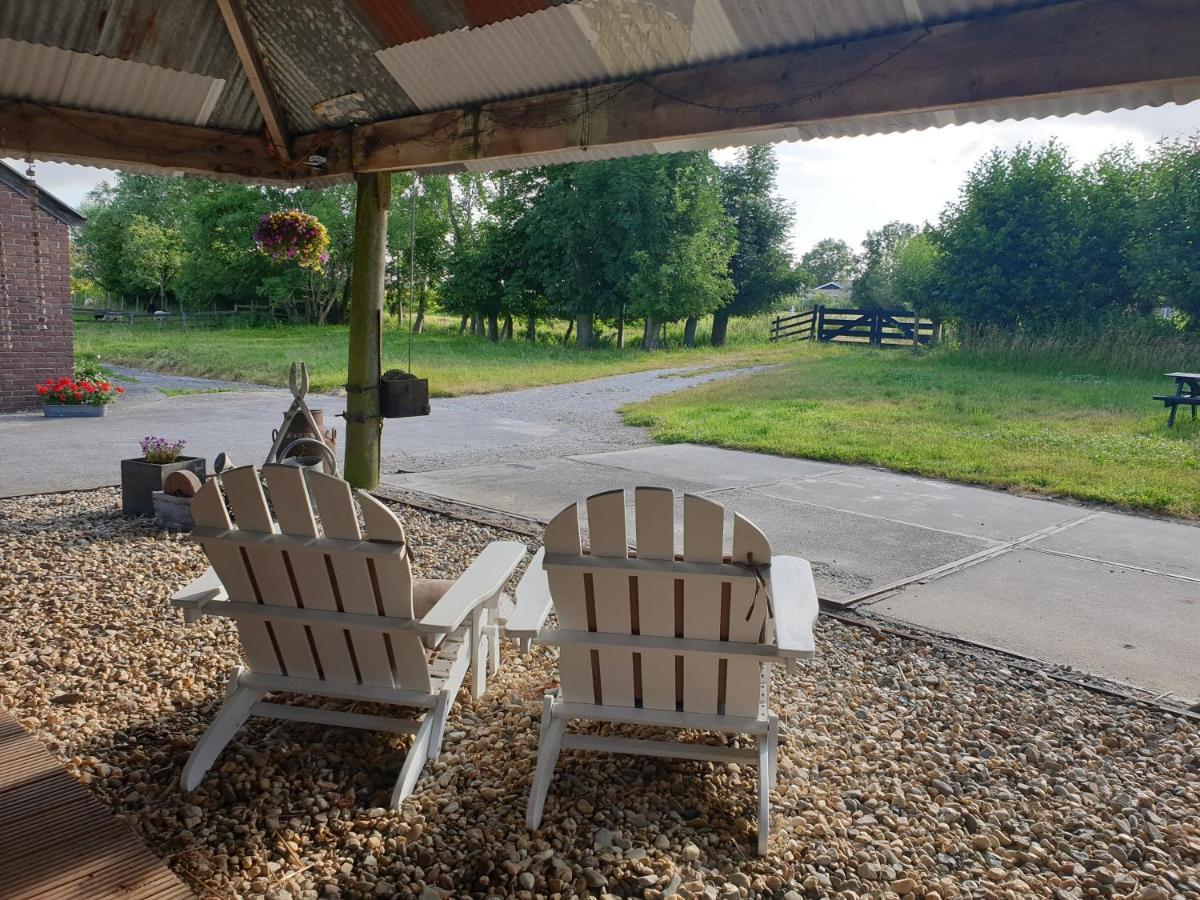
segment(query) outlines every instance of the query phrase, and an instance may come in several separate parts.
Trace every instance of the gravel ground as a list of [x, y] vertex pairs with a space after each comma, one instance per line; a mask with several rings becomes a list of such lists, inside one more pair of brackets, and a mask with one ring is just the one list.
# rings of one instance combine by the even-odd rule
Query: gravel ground
[[[754, 772], [698, 763], [563, 753], [539, 833], [526, 833], [523, 812], [534, 761], [540, 698], [554, 680], [552, 652], [510, 656], [480, 702], [461, 695], [451, 717], [445, 748], [400, 812], [385, 809], [408, 739], [256, 719], [231, 743], [200, 790], [184, 796], [177, 786], [182, 763], [221, 699], [225, 675], [238, 656], [231, 623], [209, 619], [187, 628], [165, 603], [169, 594], [203, 569], [201, 553], [185, 538], [120, 518], [115, 490], [0, 500], [0, 700], [203, 896], [244, 897], [686, 896], [1071, 897], [1093, 896], [1194, 897], [1200, 894], [1200, 731], [1196, 723], [1003, 668], [1002, 664], [823, 619], [818, 633], [819, 656], [795, 675], [779, 678], [775, 704], [784, 721], [770, 855], [753, 855]], [[483, 526], [405, 508], [420, 575], [455, 575], [489, 539], [511, 536]]]

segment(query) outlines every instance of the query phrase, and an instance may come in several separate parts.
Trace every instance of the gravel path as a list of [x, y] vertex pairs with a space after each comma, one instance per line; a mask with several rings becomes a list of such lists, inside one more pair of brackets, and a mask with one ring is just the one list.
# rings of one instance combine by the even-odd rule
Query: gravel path
[[[226, 751], [200, 789], [186, 796], [177, 787], [182, 763], [221, 699], [225, 674], [239, 657], [231, 623], [212, 619], [185, 627], [166, 597], [204, 567], [201, 553], [189, 540], [119, 516], [115, 490], [0, 500], [0, 700], [203, 896], [264, 898], [581, 896], [796, 897], [1193, 897], [1200, 893], [1200, 731], [1196, 723], [1002, 668], [1002, 664], [822, 619], [816, 659], [778, 680], [774, 705], [784, 719], [770, 855], [753, 856], [753, 772], [701, 763], [563, 753], [540, 832], [528, 834], [521, 822], [534, 760], [541, 695], [554, 682], [553, 653], [541, 649], [526, 660], [511, 653], [481, 701], [462, 693], [453, 710], [443, 757], [429, 765], [413, 797], [397, 813], [384, 808], [407, 744], [405, 738], [254, 719]], [[420, 575], [455, 575], [488, 540], [511, 535], [478, 525], [404, 508]]]

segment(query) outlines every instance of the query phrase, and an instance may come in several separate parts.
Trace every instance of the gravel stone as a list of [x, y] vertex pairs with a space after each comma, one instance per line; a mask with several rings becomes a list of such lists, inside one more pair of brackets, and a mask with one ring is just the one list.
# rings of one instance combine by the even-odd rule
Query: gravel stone
[[[0, 703], [202, 896], [226, 898], [459, 898], [612, 896], [885, 897], [1128, 897], [1157, 900], [1200, 895], [1200, 729], [1193, 720], [1005, 668], [1002, 663], [822, 618], [818, 626], [818, 655], [792, 673], [776, 672], [772, 707], [781, 717], [781, 738], [769, 854], [755, 856], [755, 768], [565, 751], [560, 757], [540, 830], [528, 833], [522, 820], [535, 760], [542, 696], [555, 685], [554, 651], [541, 647], [525, 658], [506, 645], [501, 669], [479, 701], [462, 692], [452, 710], [443, 749], [399, 811], [387, 806], [410, 737], [250, 719], [194, 793], [183, 794], [178, 781], [184, 761], [222, 701], [228, 672], [240, 659], [232, 622], [207, 618], [187, 627], [167, 603], [170, 594], [205, 569], [203, 555], [190, 539], [120, 515], [118, 492], [106, 489], [0, 500]], [[454, 578], [491, 539], [515, 539], [509, 532], [401, 506], [418, 576]], [[599, 733], [653, 738], [654, 730], [583, 724]]]

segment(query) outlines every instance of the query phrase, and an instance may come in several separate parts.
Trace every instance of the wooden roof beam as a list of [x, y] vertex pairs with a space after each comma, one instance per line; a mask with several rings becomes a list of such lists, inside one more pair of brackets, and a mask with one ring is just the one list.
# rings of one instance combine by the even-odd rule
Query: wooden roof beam
[[281, 162], [261, 136], [186, 125], [50, 106], [34, 102], [0, 100], [0, 129], [8, 146], [30, 151], [35, 157], [117, 168], [154, 168], [174, 172], [220, 176], [262, 182], [292, 182], [311, 173], [307, 168], [299, 176]]
[[270, 82], [242, 0], [216, 0], [228, 31], [254, 95], [271, 141], [285, 163], [289, 161], [290, 143], [285, 125], [287, 120]]
[[[959, 109], [1017, 99], [1097, 92], [1138, 85], [1200, 82], [1200, 4], [1190, 0], [1072, 0], [1058, 4], [923, 28], [848, 43], [725, 62], [586, 89], [576, 89], [369, 124], [354, 129], [350, 153], [332, 153], [322, 174], [451, 167], [469, 160], [511, 159], [558, 150], [783, 128], [916, 112]], [[303, 159], [312, 139], [300, 138], [293, 147], [294, 157]]]

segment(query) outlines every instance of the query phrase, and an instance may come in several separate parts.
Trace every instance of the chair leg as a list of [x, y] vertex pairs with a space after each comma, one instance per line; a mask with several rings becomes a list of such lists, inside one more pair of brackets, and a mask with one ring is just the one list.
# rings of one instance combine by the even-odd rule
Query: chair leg
[[769, 782], [772, 788], [778, 784], [778, 737], [779, 729], [778, 718], [775, 714], [771, 714], [769, 719], [768, 732], [770, 776]]
[[527, 807], [526, 824], [530, 830], [536, 830], [539, 826], [543, 816], [545, 800], [559, 754], [566, 725], [566, 719], [554, 715], [554, 698], [548, 695], [544, 701], [537, 764]]
[[265, 694], [264, 690], [247, 687], [235, 687], [228, 695], [224, 704], [189, 756], [181, 775], [181, 784], [184, 791], [191, 791], [197, 788], [217, 757], [236, 734], [249, 716], [253, 707]]
[[489, 676], [496, 676], [499, 672], [501, 657], [501, 644], [500, 627], [495, 622], [494, 617], [492, 623], [489, 627], [490, 646], [489, 655]]
[[478, 606], [472, 613], [469, 632], [470, 636], [470, 657], [471, 695], [478, 700], [486, 690], [488, 639], [483, 629], [487, 622], [486, 610]]
[[772, 753], [773, 735], [759, 735], [758, 742], [758, 820], [757, 853], [763, 855], [767, 854], [769, 833], [770, 795], [772, 780]]
[[434, 714], [435, 710], [430, 710], [424, 717], [414, 737], [412, 746], [401, 770], [391, 798], [391, 808], [398, 809], [403, 800], [410, 795], [419, 777], [429, 754], [430, 742], [437, 725], [437, 718]]
[[453, 696], [448, 692], [443, 692], [438, 701], [437, 705], [425, 715], [436, 718], [433, 734], [431, 735], [428, 755], [429, 759], [435, 759], [440, 755], [443, 738]]

